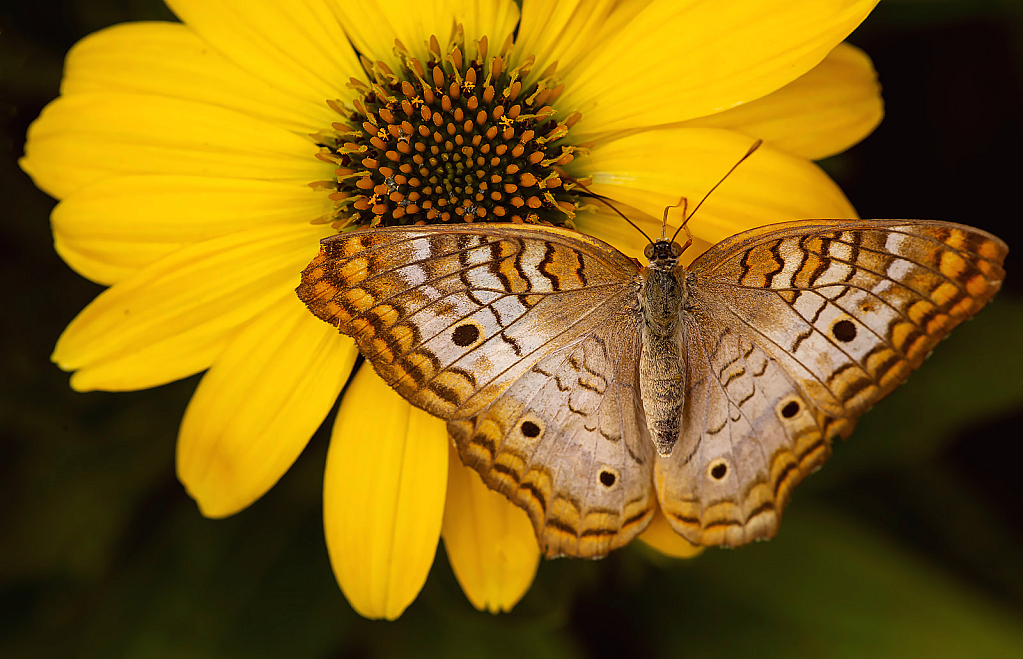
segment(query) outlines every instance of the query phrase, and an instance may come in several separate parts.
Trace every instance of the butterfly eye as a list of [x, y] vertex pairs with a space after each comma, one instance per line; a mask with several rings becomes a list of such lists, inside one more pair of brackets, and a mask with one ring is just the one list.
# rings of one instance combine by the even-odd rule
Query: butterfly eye
[[610, 488], [614, 486], [618, 479], [617, 473], [613, 470], [609, 468], [604, 468], [599, 473], [598, 479], [603, 486], [607, 488]]
[[728, 474], [729, 468], [728, 461], [724, 459], [717, 459], [709, 465], [707, 473], [715, 480], [720, 481], [724, 479]]
[[651, 243], [646, 246], [644, 250], [644, 255], [647, 260], [651, 260], [654, 255], [654, 244]]
[[835, 323], [834, 324], [831, 329], [833, 336], [839, 341], [847, 343], [855, 339], [857, 332], [857, 328], [855, 324], [845, 318]]
[[671, 242], [671, 251], [673, 256], [677, 257], [681, 255], [683, 251], [682, 247], [676, 242]]

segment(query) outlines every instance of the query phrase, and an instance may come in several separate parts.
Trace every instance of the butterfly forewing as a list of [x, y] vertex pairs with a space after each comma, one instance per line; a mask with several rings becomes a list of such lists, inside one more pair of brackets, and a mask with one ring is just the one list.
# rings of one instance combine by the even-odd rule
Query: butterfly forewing
[[797, 378], [802, 388], [818, 407], [833, 416], [856, 417], [905, 380], [949, 331], [981, 309], [999, 289], [1004, 273], [1002, 265], [1007, 249], [1002, 241], [978, 229], [945, 222], [855, 221], [825, 223], [810, 221], [781, 224], [768, 234], [760, 230], [739, 235], [717, 245], [692, 264], [697, 294], [695, 302], [727, 326], [741, 327]]
[[596, 251], [599, 242], [566, 230], [506, 225], [484, 231], [449, 227], [397, 227], [341, 234], [323, 240], [321, 252], [305, 271], [298, 294], [312, 312], [354, 338], [365, 356], [387, 383], [410, 402], [442, 418], [469, 418], [494, 399], [543, 355], [576, 339], [572, 329], [581, 314], [632, 282], [637, 273], [635, 263], [613, 250]]

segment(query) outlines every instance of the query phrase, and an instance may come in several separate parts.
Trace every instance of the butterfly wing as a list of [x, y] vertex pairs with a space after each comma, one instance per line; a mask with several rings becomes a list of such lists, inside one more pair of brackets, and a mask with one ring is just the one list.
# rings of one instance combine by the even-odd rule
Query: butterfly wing
[[694, 544], [736, 544], [773, 536], [789, 493], [796, 483], [827, 458], [831, 438], [849, 433], [859, 415], [903, 382], [950, 330], [984, 306], [1000, 287], [1007, 248], [1000, 239], [974, 228], [944, 222], [875, 220], [839, 222], [815, 221], [792, 222], [738, 234], [707, 251], [691, 265], [691, 314], [685, 319], [690, 376], [682, 438], [671, 457], [660, 460], [654, 476], [661, 504], [674, 528]]
[[375, 369], [403, 398], [445, 420], [465, 463], [475, 468], [492, 488], [502, 492], [529, 513], [546, 553], [597, 556], [629, 540], [648, 523], [654, 503], [649, 442], [635, 394], [638, 311], [635, 307], [638, 266], [607, 244], [575, 232], [556, 228], [510, 225], [392, 227], [325, 238], [320, 255], [306, 268], [298, 294], [314, 314], [353, 337]]
[[320, 253], [304, 271], [297, 293], [314, 314], [355, 339], [362, 352], [385, 381], [410, 402], [444, 419], [470, 418], [492, 401], [544, 354], [575, 341], [579, 333], [574, 328], [617, 291], [629, 289], [636, 274], [636, 264], [605, 244], [576, 232], [548, 227], [508, 225], [482, 227], [463, 228], [447, 226], [397, 227], [339, 234], [322, 240]]
[[737, 546], [758, 538], [773, 537], [792, 488], [831, 454], [828, 438], [852, 431], [851, 421], [827, 416], [815, 407], [806, 405], [797, 380], [742, 330], [720, 322], [716, 315], [697, 308], [683, 321], [687, 356], [687, 386], [680, 439], [670, 457], [656, 459], [655, 485], [662, 510], [674, 529], [693, 544]]
[[628, 309], [626, 299], [606, 300], [607, 313], [597, 313], [573, 344], [545, 355], [475, 419], [449, 422], [448, 426], [464, 463], [476, 469], [487, 484], [526, 510], [533, 522], [541, 548], [547, 556], [565, 555], [597, 557], [625, 544], [646, 527], [651, 518], [656, 500], [652, 485], [653, 446], [647, 432], [639, 400], [636, 363], [639, 349], [638, 317], [633, 313], [613, 313], [611, 309]]

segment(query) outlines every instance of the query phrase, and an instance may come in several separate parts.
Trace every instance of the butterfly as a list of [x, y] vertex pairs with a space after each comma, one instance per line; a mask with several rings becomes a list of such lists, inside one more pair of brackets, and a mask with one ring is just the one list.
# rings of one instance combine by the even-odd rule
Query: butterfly
[[463, 462], [478, 471], [485, 483], [528, 512], [544, 554], [598, 557], [629, 542], [646, 527], [659, 507], [675, 531], [694, 545], [738, 545], [774, 536], [793, 487], [828, 458], [833, 438], [849, 436], [857, 417], [903, 382], [949, 331], [981, 309], [1000, 288], [1007, 245], [983, 230], [946, 222], [909, 220], [808, 220], [775, 224], [739, 233], [711, 247], [686, 268], [679, 263], [684, 247], [663, 238], [646, 246], [646, 267], [596, 238], [563, 228], [515, 223], [391, 227], [342, 233], [322, 240], [321, 251], [304, 272], [297, 293], [315, 315], [352, 337], [379, 375], [406, 400], [444, 420]]

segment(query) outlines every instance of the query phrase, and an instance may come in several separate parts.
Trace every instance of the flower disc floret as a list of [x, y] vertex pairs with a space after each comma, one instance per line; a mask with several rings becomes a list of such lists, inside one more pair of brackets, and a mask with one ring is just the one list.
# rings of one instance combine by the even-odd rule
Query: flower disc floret
[[570, 225], [580, 206], [573, 191], [575, 184], [560, 168], [570, 163], [582, 147], [566, 142], [570, 127], [582, 116], [577, 112], [560, 121], [552, 104], [565, 88], [555, 80], [553, 66], [527, 89], [522, 83], [535, 59], [529, 56], [512, 69], [507, 62], [512, 43], [510, 37], [499, 55], [489, 55], [486, 36], [475, 43], [476, 56], [470, 60], [464, 56], [464, 38], [459, 30], [444, 56], [435, 35], [429, 42], [429, 59], [424, 64], [397, 41], [395, 46], [405, 69], [396, 74], [384, 62], [361, 61], [372, 82], [368, 84], [353, 78], [349, 86], [358, 93], [350, 107], [336, 100], [328, 104], [344, 118], [316, 137], [322, 147], [319, 157], [336, 165], [336, 180], [313, 183], [315, 187], [329, 188], [336, 208], [327, 220], [341, 227], [484, 221], [503, 221]]

